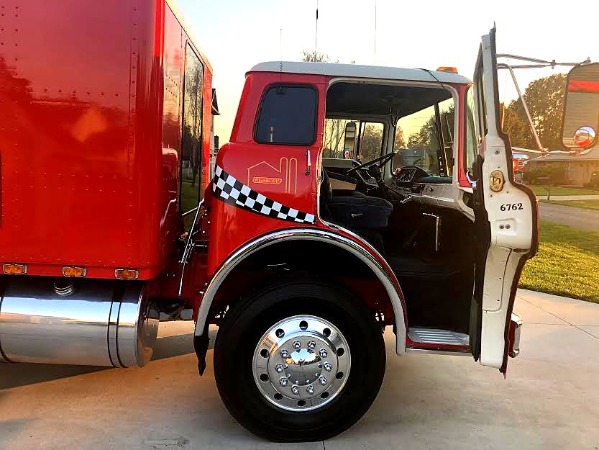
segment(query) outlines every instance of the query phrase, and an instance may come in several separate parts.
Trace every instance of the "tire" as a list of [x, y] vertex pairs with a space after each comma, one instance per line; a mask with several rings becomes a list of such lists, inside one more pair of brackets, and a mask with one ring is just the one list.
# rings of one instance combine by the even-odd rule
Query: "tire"
[[[318, 441], [330, 438], [346, 430], [362, 417], [377, 396], [384, 376], [386, 357], [382, 332], [372, 312], [350, 292], [320, 281], [287, 281], [262, 289], [230, 309], [217, 335], [214, 358], [215, 378], [222, 401], [233, 417], [250, 432], [269, 440], [280, 442], [297, 442]], [[282, 386], [281, 378], [287, 378], [286, 386]]]

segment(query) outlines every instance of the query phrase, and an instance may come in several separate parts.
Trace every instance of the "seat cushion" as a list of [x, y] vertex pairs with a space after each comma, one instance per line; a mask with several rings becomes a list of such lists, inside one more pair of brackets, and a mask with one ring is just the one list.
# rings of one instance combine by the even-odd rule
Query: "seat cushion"
[[389, 217], [393, 209], [393, 205], [388, 201], [382, 198], [369, 196], [357, 193], [359, 195], [341, 196], [333, 196], [328, 202], [328, 209], [332, 218], [332, 221], [349, 228], [383, 228], [387, 226]]

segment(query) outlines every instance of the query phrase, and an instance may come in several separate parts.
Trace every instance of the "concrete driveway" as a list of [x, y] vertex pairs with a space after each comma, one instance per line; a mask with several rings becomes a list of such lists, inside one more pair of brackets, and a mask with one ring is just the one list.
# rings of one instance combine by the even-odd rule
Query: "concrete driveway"
[[599, 305], [520, 290], [515, 308], [524, 320], [521, 355], [510, 363], [507, 380], [495, 370], [478, 366], [469, 357], [410, 354], [402, 358], [393, 356], [392, 332], [386, 335], [388, 358], [385, 382], [373, 407], [359, 423], [342, 435], [329, 441], [294, 446], [267, 443], [251, 435], [233, 421], [221, 403], [215, 387], [210, 356], [206, 376], [197, 377], [195, 356], [191, 352], [191, 328], [186, 324], [163, 324], [155, 359], [146, 368], [130, 370], [22, 365], [0, 365], [0, 449], [7, 449], [126, 449], [208, 449], [212, 448], [243, 449], [281, 448], [330, 449], [599, 449]]

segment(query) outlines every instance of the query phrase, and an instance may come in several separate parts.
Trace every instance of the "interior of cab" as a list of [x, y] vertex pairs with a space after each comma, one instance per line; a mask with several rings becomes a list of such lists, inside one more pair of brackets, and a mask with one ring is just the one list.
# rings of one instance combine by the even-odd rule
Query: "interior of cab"
[[[457, 143], [456, 95], [441, 83], [421, 85], [338, 82], [329, 87], [326, 102], [326, 117], [323, 141], [323, 167], [320, 194], [320, 215], [322, 219], [346, 228], [361, 236], [381, 253], [393, 269], [402, 287], [410, 320], [410, 326], [441, 329], [467, 334], [474, 279], [474, 249], [472, 220], [459, 205], [438, 201], [437, 192], [447, 193], [456, 188], [452, 183], [454, 155]], [[419, 336], [411, 336], [417, 342]]]

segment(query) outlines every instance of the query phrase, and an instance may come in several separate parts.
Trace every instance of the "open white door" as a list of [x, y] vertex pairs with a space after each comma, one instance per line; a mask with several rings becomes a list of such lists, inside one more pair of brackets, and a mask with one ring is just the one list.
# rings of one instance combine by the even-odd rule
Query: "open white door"
[[476, 280], [471, 312], [470, 339], [473, 356], [484, 365], [494, 367], [506, 372], [508, 353], [516, 353], [520, 327], [512, 319], [512, 312], [517, 286], [524, 263], [536, 253], [538, 242], [538, 218], [536, 198], [530, 189], [514, 181], [512, 155], [509, 137], [502, 132], [498, 96], [495, 39], [495, 28], [483, 36], [475, 72], [473, 89], [477, 121], [478, 153], [471, 169], [475, 179], [473, 183], [476, 238]]

